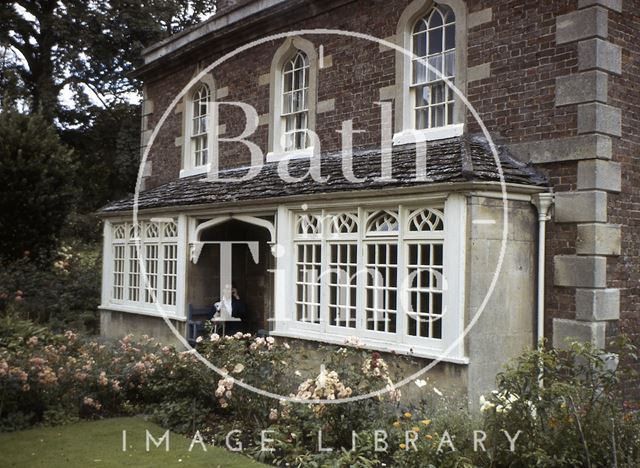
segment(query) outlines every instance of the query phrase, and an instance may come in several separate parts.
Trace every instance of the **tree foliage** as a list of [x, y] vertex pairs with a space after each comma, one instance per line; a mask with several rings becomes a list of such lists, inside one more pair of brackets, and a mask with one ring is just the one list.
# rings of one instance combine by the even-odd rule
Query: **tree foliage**
[[[105, 107], [127, 99], [128, 93], [137, 91], [139, 84], [126, 77], [139, 59], [143, 47], [199, 22], [215, 10], [215, 0], [150, 0], [143, 2], [132, 2], [128, 0], [95, 1], [75, 0], [18, 0], [0, 4], [0, 43], [16, 52], [24, 60], [15, 62], [11, 70], [24, 84], [30, 98], [31, 109], [41, 111], [46, 120], [53, 121], [56, 117], [62, 123], [79, 123], [91, 119], [89, 94], [101, 101]], [[60, 93], [64, 88], [71, 92], [75, 103], [71, 109], [60, 104]]]
[[96, 108], [92, 110], [93, 122], [91, 126], [65, 130], [62, 134], [62, 139], [70, 146], [74, 148], [78, 166], [78, 190], [83, 194], [77, 205], [78, 212], [86, 212], [94, 210], [112, 200], [122, 198], [133, 191], [139, 166], [140, 130], [140, 106], [124, 103], [118, 103], [107, 109]]
[[[215, 0], [151, 0], [140, 2], [125, 0], [94, 1], [78, 0], [16, 0], [0, 3], [0, 111], [4, 114], [1, 123], [1, 180], [5, 182], [1, 195], [1, 257], [19, 257], [25, 249], [45, 256], [55, 248], [55, 240], [71, 209], [71, 221], [64, 232], [95, 230], [95, 219], [87, 215], [108, 201], [124, 196], [133, 189], [139, 161], [139, 108], [132, 103], [141, 85], [127, 75], [139, 61], [143, 47], [200, 22], [215, 11]], [[60, 139], [74, 151], [70, 151], [60, 143]]]
[[58, 235], [74, 202], [76, 165], [71, 150], [61, 142], [54, 128], [40, 114], [26, 115], [11, 111], [0, 113], [0, 208], [0, 259], [5, 261], [21, 257], [25, 251], [32, 252], [37, 258], [44, 259], [50, 257], [55, 246]]

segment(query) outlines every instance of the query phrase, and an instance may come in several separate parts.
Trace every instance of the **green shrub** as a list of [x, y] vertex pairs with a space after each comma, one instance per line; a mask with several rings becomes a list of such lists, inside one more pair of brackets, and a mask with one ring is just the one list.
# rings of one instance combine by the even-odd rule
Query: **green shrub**
[[[485, 415], [485, 429], [494, 451], [487, 456], [487, 461], [500, 465], [519, 463], [532, 466], [637, 466], [640, 462], [640, 420], [637, 410], [633, 411], [629, 402], [624, 402], [623, 383], [634, 379], [629, 366], [618, 366], [619, 355], [607, 354], [587, 344], [572, 343], [568, 350], [533, 351], [526, 353], [499, 375], [497, 388], [483, 404]], [[623, 338], [619, 344], [624, 361], [635, 358], [635, 348]], [[518, 450], [512, 453], [502, 432], [509, 429], [512, 435], [521, 430], [517, 440]], [[541, 368], [543, 377], [542, 384], [539, 380]]]
[[0, 314], [13, 314], [25, 319], [47, 324], [52, 328], [60, 331], [70, 328], [84, 330], [90, 333], [97, 333], [99, 325], [97, 311], [100, 295], [100, 284], [101, 258], [96, 246], [80, 245], [62, 246], [54, 259], [48, 267], [43, 267], [41, 262], [35, 262], [29, 254], [3, 267], [0, 271]]

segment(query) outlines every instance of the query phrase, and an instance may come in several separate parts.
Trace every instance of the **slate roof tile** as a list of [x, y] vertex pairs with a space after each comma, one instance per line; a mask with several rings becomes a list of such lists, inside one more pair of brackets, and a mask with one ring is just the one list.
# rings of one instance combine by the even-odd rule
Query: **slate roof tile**
[[[426, 171], [422, 180], [416, 180], [416, 145], [406, 145], [392, 148], [392, 180], [380, 180], [381, 168], [381, 153], [379, 148], [362, 148], [353, 150], [353, 174], [359, 178], [366, 178], [366, 182], [358, 183], [349, 180], [343, 175], [341, 152], [328, 153], [321, 156], [321, 176], [328, 178], [322, 183], [308, 176], [301, 181], [293, 183], [286, 182], [278, 174], [278, 163], [265, 163], [258, 176], [248, 181], [223, 183], [206, 181], [203, 175], [179, 179], [140, 193], [138, 203], [139, 209], [183, 206], [255, 200], [274, 199], [291, 196], [417, 186], [446, 182], [450, 183], [476, 181], [497, 183], [500, 179], [496, 161], [488, 143], [483, 136], [466, 136], [427, 143]], [[539, 171], [513, 158], [503, 146], [496, 146], [505, 182], [540, 187], [548, 187], [548, 181]], [[105, 215], [133, 209], [133, 196], [108, 204], [99, 211]], [[300, 177], [309, 170], [310, 160], [306, 159], [288, 160], [288, 170], [292, 177]], [[219, 172], [221, 178], [228, 177], [238, 178], [247, 172], [248, 168], [239, 168]]]

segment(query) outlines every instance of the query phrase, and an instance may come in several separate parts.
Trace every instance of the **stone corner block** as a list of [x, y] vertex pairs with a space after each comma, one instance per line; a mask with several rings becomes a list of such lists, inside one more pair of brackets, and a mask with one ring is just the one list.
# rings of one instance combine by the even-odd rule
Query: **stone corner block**
[[229, 87], [227, 86], [223, 86], [225, 87], [218, 88], [216, 91], [216, 97], [217, 99], [221, 99], [226, 98], [229, 94]]
[[558, 255], [554, 257], [554, 282], [555, 286], [568, 287], [597, 288], [602, 288], [606, 287], [606, 258], [597, 256]]
[[[396, 50], [382, 43], [379, 43], [379, 51], [381, 52], [385, 52], [394, 50]], [[385, 37], [384, 40], [385, 41], [392, 44], [396, 44], [396, 36], [394, 35], [390, 35], [392, 36]]]
[[331, 111], [335, 110], [335, 98], [330, 98], [330, 99], [322, 101], [317, 102], [316, 112], [320, 114], [321, 113], [331, 112]]
[[266, 114], [262, 114], [258, 116], [258, 126], [266, 125], [269, 124], [270, 120], [270, 114], [268, 113]]
[[612, 142], [610, 137], [603, 135], [591, 134], [589, 135], [584, 135], [539, 141], [534, 141], [518, 143], [509, 145], [509, 147], [514, 156], [522, 161], [540, 164], [554, 162], [574, 160], [586, 160], [596, 158], [608, 160], [612, 158]]
[[144, 164], [142, 178], [149, 177], [152, 175], [152, 165], [153, 161], [147, 159]]
[[470, 29], [486, 23], [492, 21], [492, 8], [489, 7], [479, 11], [475, 12], [469, 13], [467, 19], [467, 27]]
[[578, 167], [577, 184], [578, 190], [601, 190], [618, 193], [621, 191], [621, 164], [617, 162], [593, 159], [593, 160], [578, 161]]
[[578, 43], [578, 66], [579, 70], [599, 69], [608, 72], [620, 75], [622, 72], [622, 51], [621, 47], [610, 42], [597, 38], [592, 38]]
[[557, 44], [563, 44], [593, 37], [607, 38], [608, 32], [608, 15], [606, 10], [598, 6], [595, 6], [575, 11], [556, 17], [556, 40]]
[[333, 56], [330, 54], [323, 56], [319, 64], [319, 68], [321, 69], [325, 69], [330, 68], [333, 66]]
[[580, 192], [559, 192], [555, 194], [554, 220], [560, 223], [567, 222], [571, 223], [578, 222], [596, 222], [607, 223], [607, 193], [603, 191], [582, 191]]
[[154, 111], [154, 103], [152, 99], [148, 98], [142, 102], [141, 116], [146, 116], [152, 114]]
[[620, 293], [619, 289], [576, 289], [576, 318], [579, 320], [592, 322], [614, 320], [618, 320], [620, 316]]
[[565, 348], [569, 342], [574, 341], [585, 343], [590, 343], [599, 349], [604, 349], [605, 345], [606, 322], [584, 322], [575, 320], [561, 319], [553, 319], [553, 346], [557, 348]]
[[622, 0], [578, 0], [578, 8], [580, 9], [589, 7], [597, 5], [604, 7], [617, 12], [622, 12]]
[[143, 147], [147, 146], [150, 139], [151, 135], [154, 132], [150, 129], [146, 129], [146, 130], [141, 131], [141, 147]]
[[484, 63], [479, 65], [473, 66], [468, 68], [467, 73], [467, 83], [482, 80], [491, 77], [491, 63]]
[[579, 134], [592, 133], [600, 133], [620, 137], [622, 134], [622, 120], [621, 109], [616, 107], [611, 106], [597, 102], [578, 105], [577, 125]]
[[271, 76], [270, 73], [267, 73], [259, 75], [258, 80], [258, 85], [261, 86], [269, 85], [270, 83]]
[[576, 253], [580, 255], [620, 256], [621, 252], [621, 225], [605, 224], [591, 223], [589, 224], [580, 224], [577, 226], [576, 249]]
[[555, 103], [556, 107], [595, 101], [606, 102], [608, 95], [608, 75], [604, 72], [597, 70], [592, 70], [558, 77], [556, 80], [556, 88]]

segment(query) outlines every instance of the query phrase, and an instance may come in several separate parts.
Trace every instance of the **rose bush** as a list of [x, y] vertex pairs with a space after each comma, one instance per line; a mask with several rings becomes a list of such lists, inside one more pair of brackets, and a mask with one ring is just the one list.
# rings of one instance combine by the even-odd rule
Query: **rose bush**
[[[283, 341], [240, 333], [223, 337], [211, 332], [198, 341], [196, 350], [221, 370], [219, 375], [198, 361], [194, 351], [182, 352], [147, 337], [110, 342], [79, 336], [73, 331], [57, 334], [32, 323], [6, 316], [0, 320], [0, 430], [14, 430], [38, 424], [56, 425], [84, 418], [97, 418], [144, 413], [166, 427], [192, 436], [197, 430], [208, 441], [224, 446], [228, 432], [235, 430], [234, 444], [242, 444], [243, 450], [259, 460], [282, 466], [433, 466], [444, 467], [479, 466], [638, 466], [640, 462], [640, 421], [637, 402], [625, 397], [626, 373], [635, 357], [635, 348], [626, 342], [619, 346], [620, 365], [614, 366], [599, 350], [575, 344], [567, 350], [537, 350], [524, 354], [499, 376], [496, 390], [482, 397], [477, 411], [469, 412], [467, 402], [448, 396], [422, 379], [414, 381], [424, 398], [412, 404], [402, 403], [400, 391], [392, 386], [399, 378], [396, 358], [392, 362], [378, 353], [362, 350], [352, 339], [346, 347], [319, 346], [322, 367], [304, 365], [304, 351]], [[278, 401], [242, 388], [243, 383], [309, 403]], [[322, 402], [388, 389], [392, 391], [340, 405]], [[517, 449], [511, 452], [505, 432], [517, 437]], [[482, 450], [474, 442], [474, 430], [484, 432]], [[263, 430], [268, 436], [268, 450], [263, 450]], [[539, 381], [541, 367], [544, 375], [543, 386]]]

